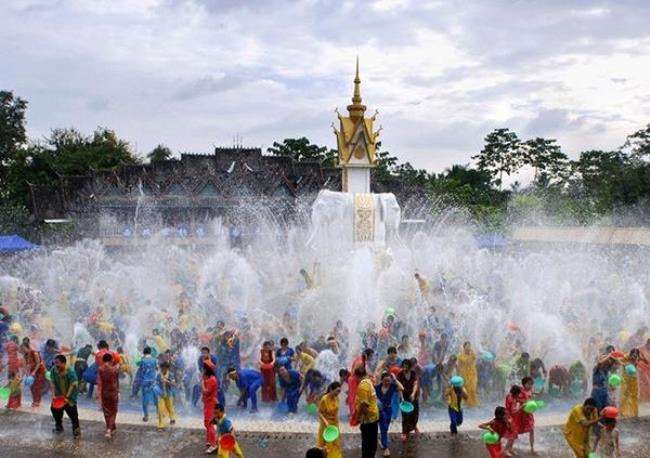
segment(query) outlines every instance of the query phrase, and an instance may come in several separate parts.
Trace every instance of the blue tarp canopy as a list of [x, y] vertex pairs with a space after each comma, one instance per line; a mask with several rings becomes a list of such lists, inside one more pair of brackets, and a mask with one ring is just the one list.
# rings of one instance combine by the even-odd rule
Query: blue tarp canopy
[[491, 249], [500, 248], [505, 248], [508, 244], [508, 240], [501, 235], [493, 233], [489, 234], [484, 234], [476, 236], [475, 238], [480, 249], [481, 248], [493, 248]]
[[39, 246], [32, 243], [28, 241], [17, 235], [0, 235], [0, 253], [9, 253], [30, 250], [39, 248]]

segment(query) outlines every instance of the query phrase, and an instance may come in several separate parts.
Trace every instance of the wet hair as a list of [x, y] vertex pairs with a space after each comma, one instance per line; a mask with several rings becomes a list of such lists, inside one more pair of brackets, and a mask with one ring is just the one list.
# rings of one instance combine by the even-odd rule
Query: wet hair
[[612, 425], [610, 426], [615, 427], [617, 423], [617, 421], [615, 418], [611, 418], [605, 417], [606, 418], [602, 418], [601, 421], [602, 424], [607, 426]]
[[384, 378], [389, 377], [392, 379], [391, 375], [388, 371], [383, 371], [380, 377], [380, 381], [381, 380], [383, 381]]
[[605, 353], [610, 353], [614, 351], [615, 351], [615, 347], [612, 345], [607, 345], [605, 348]]
[[397, 354], [397, 350], [396, 347], [392, 346], [387, 348], [387, 354]]
[[56, 341], [52, 339], [47, 339], [46, 344], [47, 347], [55, 347], [56, 345]]
[[145, 346], [143, 350], [143, 354], [148, 355], [152, 353], [151, 347], [147, 346]]
[[159, 367], [162, 369], [169, 369], [170, 365], [171, 364], [167, 361], [162, 361], [161, 363], [160, 361]]
[[102, 358], [103, 363], [104, 362], [108, 362], [112, 361], [113, 358], [111, 354], [109, 353], [105, 353]]
[[214, 376], [215, 374], [214, 370], [212, 366], [208, 364], [204, 364], [203, 367], [203, 371], [205, 375], [210, 376]]
[[509, 391], [510, 394], [514, 396], [518, 396], [521, 392], [522, 390], [520, 386], [516, 385], [512, 385]]
[[354, 375], [358, 378], [364, 378], [367, 374], [366, 369], [363, 367], [357, 367], [354, 372]]
[[323, 449], [317, 447], [313, 447], [306, 451], [305, 458], [324, 458], [327, 456], [325, 451], [323, 451]]
[[442, 333], [441, 336], [441, 338], [443, 338], [447, 339], [448, 337], [446, 333]]
[[532, 377], [528, 376], [524, 377], [523, 377], [521, 381], [522, 386], [526, 385], [526, 383], [531, 382], [532, 384], [533, 380]]
[[583, 406], [589, 406], [595, 408], [597, 408], [597, 403], [595, 399], [591, 397], [588, 398], [584, 400]]
[[330, 393], [337, 389], [341, 388], [341, 384], [340, 383], [335, 381], [330, 384], [329, 385], [327, 389], [327, 393]]
[[65, 364], [67, 361], [66, 357], [64, 355], [60, 354], [59, 354], [55, 356], [55, 360], [61, 363]]
[[225, 412], [225, 409], [223, 404], [219, 403], [218, 402], [215, 406], [214, 410], [220, 412]]
[[97, 348], [100, 349], [107, 349], [109, 348], [109, 344], [104, 340], [100, 340], [97, 345]]
[[229, 374], [233, 372], [237, 372], [237, 370], [233, 367], [229, 367], [226, 373], [227, 374]]
[[204, 346], [199, 349], [203, 352], [204, 351], [208, 351], [206, 352], [210, 353], [210, 351], [209, 347], [205, 346]]
[[411, 369], [412, 367], [412, 363], [410, 359], [404, 359], [401, 364], [401, 367], [404, 368]]
[[522, 352], [521, 357], [525, 359], [529, 359], [530, 358], [530, 354], [526, 352]]
[[465, 341], [463, 344], [463, 348], [468, 347], [466, 346], [471, 346], [471, 343], [469, 341]]
[[284, 344], [288, 345], [289, 342], [287, 338], [285, 337], [284, 337], [280, 339], [280, 345], [284, 345]]
[[499, 406], [495, 408], [494, 414], [495, 418], [499, 420], [503, 420], [506, 418], [506, 414], [507, 412], [504, 406]]
[[375, 352], [374, 351], [372, 348], [366, 348], [363, 352], [363, 353], [366, 357], [370, 357], [374, 355]]
[[351, 375], [350, 374], [350, 373], [346, 368], [345, 370], [344, 368], [339, 370], [339, 377], [343, 377]]

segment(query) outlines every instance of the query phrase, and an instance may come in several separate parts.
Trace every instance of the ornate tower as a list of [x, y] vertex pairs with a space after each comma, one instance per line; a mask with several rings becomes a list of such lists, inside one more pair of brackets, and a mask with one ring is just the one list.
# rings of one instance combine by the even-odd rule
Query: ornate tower
[[362, 104], [362, 99], [360, 91], [359, 60], [357, 56], [356, 65], [356, 75], [354, 81], [354, 90], [351, 104], [347, 106], [348, 116], [344, 117], [336, 110], [340, 124], [339, 131], [334, 126], [334, 131], [337, 138], [338, 154], [338, 165], [342, 170], [342, 191], [353, 193], [370, 193], [370, 170], [375, 167], [376, 140], [380, 130], [373, 132], [373, 124], [376, 118], [377, 112], [370, 118], [365, 118], [366, 106]]

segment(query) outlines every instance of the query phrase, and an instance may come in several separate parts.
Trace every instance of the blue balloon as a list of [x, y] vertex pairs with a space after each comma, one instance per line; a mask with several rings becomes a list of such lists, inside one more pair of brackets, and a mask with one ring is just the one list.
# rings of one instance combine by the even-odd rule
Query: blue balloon
[[451, 378], [451, 382], [452, 386], [457, 387], [462, 387], [464, 384], [464, 379], [460, 376], [456, 375]]
[[289, 361], [288, 357], [284, 356], [283, 356], [278, 359], [278, 364], [281, 366], [285, 366], [287, 365]]
[[35, 376], [30, 375], [26, 377], [25, 376], [24, 382], [25, 386], [29, 386], [28, 387], [33, 385], [35, 380], [34, 377]]

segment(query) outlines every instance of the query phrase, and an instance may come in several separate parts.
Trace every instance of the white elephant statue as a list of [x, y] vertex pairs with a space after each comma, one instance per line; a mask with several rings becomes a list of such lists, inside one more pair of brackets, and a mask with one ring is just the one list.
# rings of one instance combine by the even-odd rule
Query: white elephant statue
[[312, 206], [312, 231], [308, 244], [315, 244], [326, 246], [335, 243], [351, 244], [356, 243], [367, 243], [384, 245], [389, 240], [399, 238], [399, 227], [401, 215], [401, 210], [393, 193], [367, 194], [358, 194], [321, 190]]

